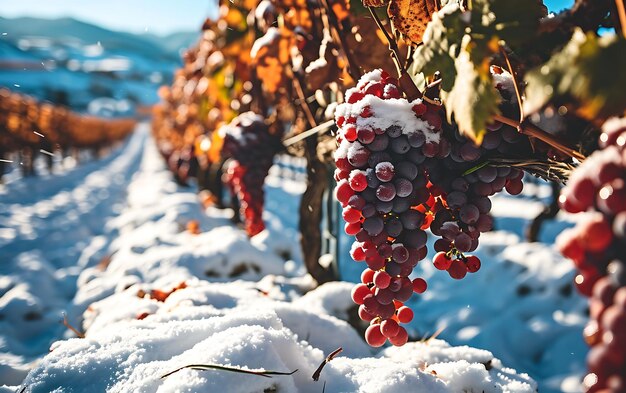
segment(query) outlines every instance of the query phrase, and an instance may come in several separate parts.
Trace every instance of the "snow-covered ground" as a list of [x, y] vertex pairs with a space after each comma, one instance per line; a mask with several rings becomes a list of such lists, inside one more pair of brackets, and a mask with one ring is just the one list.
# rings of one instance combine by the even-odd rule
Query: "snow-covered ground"
[[[14, 392], [20, 384], [28, 392], [166, 392], [185, 391], [270, 392], [359, 392], [534, 392], [538, 385], [541, 392], [578, 392], [586, 350], [580, 334], [585, 321], [586, 303], [572, 288], [573, 267], [552, 248], [553, 236], [571, 222], [563, 215], [541, 232], [543, 243], [527, 244], [520, 240], [524, 225], [540, 210], [547, 186], [530, 184], [523, 198], [496, 197], [493, 208], [498, 231], [482, 236], [479, 251], [484, 268], [460, 281], [454, 281], [427, 261], [421, 262], [417, 273], [429, 280], [429, 290], [409, 303], [417, 315], [408, 330], [414, 341], [401, 348], [370, 349], [348, 322], [352, 309], [349, 282], [330, 283], [314, 289], [302, 266], [297, 231], [297, 208], [303, 187], [301, 171], [287, 177], [274, 170], [268, 179], [265, 218], [269, 229], [249, 241], [244, 232], [230, 223], [230, 210], [203, 209], [193, 188], [180, 188], [170, 178], [144, 125], [122, 146], [103, 160], [77, 166], [61, 175], [15, 180], [0, 189], [0, 387], [0, 392]], [[266, 377], [223, 370], [182, 370], [162, 379], [163, 375], [189, 364], [211, 364], [247, 369], [296, 373]], [[360, 265], [343, 260], [339, 264], [344, 281], [358, 281]], [[312, 380], [311, 375], [327, 355], [340, 346], [344, 351], [324, 367], [319, 383]], [[80, 339], [61, 323], [65, 311], [70, 324], [86, 334]], [[187, 222], [198, 219], [202, 233], [195, 235], [186, 230]], [[426, 339], [440, 329], [439, 339]]]

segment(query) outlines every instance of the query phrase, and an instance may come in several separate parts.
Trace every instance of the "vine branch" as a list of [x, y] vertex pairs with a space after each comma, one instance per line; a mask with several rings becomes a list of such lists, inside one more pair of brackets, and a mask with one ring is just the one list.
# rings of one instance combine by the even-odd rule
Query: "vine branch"
[[495, 115], [494, 119], [504, 124], [514, 127], [519, 130], [519, 132], [525, 135], [536, 138], [547, 144], [570, 157], [574, 158], [581, 162], [585, 160], [585, 156], [579, 152], [567, 146], [556, 139], [555, 137], [531, 123], [525, 122], [520, 123], [519, 121], [514, 120], [502, 115]]

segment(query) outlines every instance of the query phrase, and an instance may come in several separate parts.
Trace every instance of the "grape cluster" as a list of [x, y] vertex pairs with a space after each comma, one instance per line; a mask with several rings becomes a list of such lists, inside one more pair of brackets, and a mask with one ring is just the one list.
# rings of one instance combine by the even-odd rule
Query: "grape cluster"
[[222, 127], [219, 131], [223, 137], [223, 143], [222, 154], [226, 157], [232, 158], [224, 175], [224, 180], [230, 188], [232, 193], [238, 197], [240, 204], [240, 213], [244, 220], [246, 232], [250, 236], [254, 236], [265, 229], [262, 216], [264, 201], [264, 181], [273, 163], [274, 156], [281, 148], [280, 137], [271, 133], [268, 127], [264, 122], [262, 117], [251, 112], [246, 112], [238, 116], [228, 125]]
[[[383, 71], [377, 70], [364, 75], [355, 88], [348, 90], [345, 103], [339, 106], [336, 111], [338, 149], [335, 154], [336, 197], [343, 207], [346, 234], [356, 237], [350, 254], [355, 261], [364, 261], [368, 266], [351, 296], [359, 306], [359, 317], [371, 323], [364, 336], [371, 346], [382, 346], [387, 339], [394, 345], [403, 345], [407, 339], [406, 330], [397, 323], [408, 323], [414, 314], [404, 304], [414, 292], [423, 293], [428, 285], [422, 278], [408, 279], [414, 268], [426, 255], [426, 228], [440, 238], [435, 243], [434, 267], [447, 272], [455, 280], [481, 269], [479, 257], [467, 254], [477, 249], [479, 233], [491, 230], [493, 225], [490, 196], [504, 189], [513, 194], [521, 193], [523, 172], [509, 166], [498, 166], [494, 159], [499, 156], [524, 156], [532, 153], [529, 140], [511, 127], [498, 123], [491, 124], [480, 148], [460, 134], [453, 126], [443, 122], [442, 107], [418, 99], [410, 102], [402, 98], [396, 80]], [[505, 75], [499, 81], [506, 81]]]
[[433, 261], [436, 268], [447, 271], [452, 278], [462, 279], [467, 273], [477, 272], [482, 264], [477, 256], [467, 256], [466, 253], [476, 250], [480, 233], [490, 231], [493, 227], [493, 220], [489, 213], [491, 209], [490, 196], [505, 189], [512, 195], [518, 195], [522, 190], [523, 171], [507, 166], [496, 166], [490, 163], [491, 158], [501, 155], [523, 154], [531, 150], [528, 139], [511, 127], [498, 123], [490, 126], [480, 147], [462, 136], [450, 125], [444, 125], [444, 138], [437, 155], [425, 161], [423, 165], [431, 183], [429, 188], [431, 193], [437, 200], [433, 210], [434, 218], [430, 226], [433, 234], [440, 237], [435, 243], [436, 254]]
[[346, 102], [336, 110], [336, 121], [339, 128], [337, 138], [339, 146], [335, 154], [337, 187], [336, 196], [343, 207], [346, 233], [356, 238], [350, 253], [354, 261], [363, 261], [368, 265], [362, 275], [362, 282], [353, 289], [352, 298], [359, 307], [359, 317], [371, 323], [365, 333], [366, 342], [378, 348], [388, 340], [394, 345], [401, 346], [409, 340], [406, 329], [398, 324], [411, 322], [414, 313], [402, 304], [410, 298], [413, 292], [421, 293], [426, 290], [427, 283], [422, 278], [408, 279], [414, 268], [426, 255], [427, 224], [425, 207], [434, 203], [427, 186], [428, 182], [426, 175], [420, 167], [427, 157], [437, 152], [440, 140], [441, 118], [436, 108], [430, 107], [420, 100], [409, 102], [401, 97], [396, 81], [383, 71], [373, 71], [362, 78], [356, 87], [347, 91]]
[[563, 255], [573, 260], [579, 272], [575, 279], [576, 286], [582, 294], [590, 297], [590, 321], [584, 331], [585, 340], [592, 347], [587, 358], [589, 373], [583, 381], [588, 392], [626, 392], [626, 147], [626, 121], [613, 119], [605, 124], [600, 140], [601, 149], [592, 154], [573, 173], [559, 200], [564, 210], [573, 213], [586, 212], [584, 218], [573, 228], [562, 233], [556, 241]]

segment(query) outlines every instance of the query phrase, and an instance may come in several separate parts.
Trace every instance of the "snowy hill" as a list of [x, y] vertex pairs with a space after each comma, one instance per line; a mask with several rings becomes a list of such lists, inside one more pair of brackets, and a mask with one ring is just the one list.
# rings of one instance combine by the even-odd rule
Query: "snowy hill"
[[105, 48], [112, 51], [135, 53], [145, 58], [178, 61], [178, 47], [184, 47], [191, 43], [188, 39], [191, 33], [176, 33], [163, 37], [152, 35], [140, 35], [124, 32], [114, 31], [71, 18], [46, 19], [30, 17], [22, 17], [9, 19], [0, 17], [0, 23], [2, 27], [2, 31], [8, 34], [1, 39], [17, 43], [26, 37], [41, 37], [58, 42], [74, 42], [80, 45], [94, 45], [99, 42]]
[[151, 105], [158, 101], [156, 91], [159, 85], [170, 83], [175, 68], [180, 65], [180, 51], [194, 42], [199, 33], [176, 33], [163, 37], [153, 35], [116, 32], [70, 18], [48, 19], [24, 17], [12, 19], [0, 18], [3, 34], [0, 39], [0, 86], [60, 104], [69, 105], [79, 111], [87, 111], [90, 101], [102, 97], [128, 101], [134, 105]]

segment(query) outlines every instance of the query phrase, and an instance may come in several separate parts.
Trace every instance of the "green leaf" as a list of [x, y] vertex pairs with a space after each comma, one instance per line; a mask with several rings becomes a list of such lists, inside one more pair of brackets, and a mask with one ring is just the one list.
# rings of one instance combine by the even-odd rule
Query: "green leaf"
[[442, 87], [445, 90], [451, 90], [456, 74], [454, 62], [464, 34], [465, 25], [461, 18], [462, 13], [458, 6], [452, 4], [441, 9], [442, 10], [434, 14], [432, 19], [427, 27], [423, 37], [423, 45], [418, 48], [414, 56], [414, 61], [409, 73], [413, 75], [420, 73], [427, 75], [433, 75], [437, 70], [441, 72], [443, 78]]
[[568, 44], [543, 65], [530, 71], [525, 78], [526, 84], [524, 109], [527, 114], [535, 112], [551, 102], [574, 107], [579, 115], [589, 120], [605, 119], [611, 116], [624, 114], [626, 106], [626, 46], [626, 40], [615, 35], [597, 37], [592, 33], [586, 34], [577, 29]]
[[488, 58], [483, 63], [475, 64], [471, 59], [469, 46], [465, 44], [464, 49], [455, 61], [456, 75], [453, 88], [448, 92], [442, 91], [449, 123], [454, 118], [462, 134], [480, 144], [486, 131], [486, 125], [494, 115], [498, 114], [499, 95], [493, 85], [492, 79], [488, 69]]

